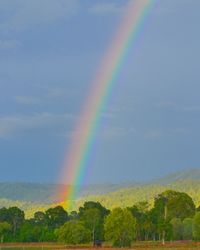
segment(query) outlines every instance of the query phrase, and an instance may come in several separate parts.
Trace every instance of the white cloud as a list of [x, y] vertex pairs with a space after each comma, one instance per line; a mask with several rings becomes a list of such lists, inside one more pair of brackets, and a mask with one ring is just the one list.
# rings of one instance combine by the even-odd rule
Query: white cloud
[[11, 49], [13, 49], [21, 46], [22, 45], [20, 41], [16, 40], [0, 40], [0, 50]]
[[200, 112], [200, 105], [198, 104], [194, 105], [190, 104], [179, 104], [171, 101], [167, 101], [165, 102], [161, 102], [156, 105], [157, 107], [162, 108], [169, 108], [173, 110], [184, 112]]
[[[173, 15], [177, 14], [177, 12], [178, 10], [181, 14], [184, 9], [187, 9], [191, 7], [191, 0], [175, 0], [177, 1], [171, 0], [167, 0], [169, 1], [155, 1], [154, 7], [153, 10], [154, 13], [160, 15], [166, 14], [167, 15], [173, 14]], [[199, 0], [193, 0], [193, 2], [192, 2], [194, 6], [199, 3]]]
[[171, 101], [164, 101], [159, 103], [156, 105], [156, 106], [160, 108], [176, 108], [177, 106], [177, 104], [175, 102]]
[[159, 139], [163, 134], [161, 130], [159, 129], [153, 129], [155, 130], [150, 130], [145, 133], [144, 134], [144, 138], [147, 139]]
[[63, 96], [65, 92], [62, 88], [57, 88], [59, 87], [55, 88], [48, 88], [46, 96], [48, 98], [55, 98]]
[[111, 127], [104, 128], [101, 132], [99, 136], [103, 138], [109, 139], [110, 138], [122, 137], [136, 135], [136, 131], [135, 128], [131, 128], [119, 127], [109, 126]]
[[0, 0], [0, 14], [2, 13], [1, 17], [0, 28], [8, 30], [20, 30], [29, 28], [34, 25], [39, 25], [51, 23], [56, 22], [54, 21], [65, 19], [77, 12], [79, 5], [79, 0]]
[[183, 111], [188, 112], [200, 112], [200, 105], [187, 105], [189, 106], [184, 106], [183, 109]]
[[28, 105], [32, 105], [44, 103], [49, 102], [50, 100], [58, 98], [63, 96], [66, 95], [66, 91], [64, 89], [60, 88], [43, 88], [45, 89], [45, 93], [42, 95], [38, 97], [34, 96], [17, 96], [15, 97], [15, 101], [20, 104]]
[[106, 2], [102, 3], [98, 3], [89, 8], [89, 11], [90, 13], [99, 14], [116, 13], [120, 13], [124, 10], [124, 6], [118, 5], [114, 2]]
[[191, 133], [192, 132], [188, 129], [180, 127], [181, 128], [175, 128], [170, 130], [171, 135], [173, 136], [174, 134], [179, 135], [187, 135]]
[[38, 98], [33, 97], [29, 96], [16, 96], [15, 99], [17, 103], [28, 105], [37, 104], [41, 102], [42, 101]]
[[[136, 135], [136, 131], [135, 128], [129, 128], [114, 126], [107, 126], [103, 128], [98, 130], [98, 132], [95, 136], [100, 139], [106, 140], [109, 139], [119, 138], [127, 136], [131, 136]], [[79, 131], [70, 131], [64, 135], [67, 137], [72, 137], [77, 136], [83, 134]]]
[[186, 129], [188, 128], [176, 127], [178, 128], [164, 129], [153, 129], [149, 130], [144, 133], [143, 134], [143, 135], [145, 139], [149, 139], [153, 140], [160, 139], [162, 137], [167, 137], [165, 136], [169, 137], [180, 136], [184, 136], [190, 134], [190, 130]]
[[60, 134], [60, 131], [66, 130], [66, 126], [71, 122], [75, 120], [76, 118], [74, 115], [64, 114], [39, 113], [39, 114], [30, 115], [28, 116], [16, 115], [10, 116], [0, 117], [0, 138], [5, 138], [14, 135], [19, 135], [28, 133], [41, 132], [41, 131], [50, 132], [55, 135], [56, 134]]

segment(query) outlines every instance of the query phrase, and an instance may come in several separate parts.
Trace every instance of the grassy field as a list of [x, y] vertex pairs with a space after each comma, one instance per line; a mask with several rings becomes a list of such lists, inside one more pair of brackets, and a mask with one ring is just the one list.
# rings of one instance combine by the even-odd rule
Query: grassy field
[[[140, 250], [187, 250], [198, 249], [200, 250], [200, 242], [185, 242], [181, 241], [183, 242], [168, 242], [163, 246], [161, 243], [157, 242], [136, 242], [132, 245], [131, 249]], [[73, 247], [61, 245], [51, 244], [4, 244], [0, 245], [0, 250], [59, 250], [63, 249], [75, 250], [79, 249], [86, 250], [93, 249], [92, 247], [80, 246]], [[111, 249], [115, 250], [119, 250], [120, 249], [104, 246], [106, 247], [99, 248], [97, 249], [107, 250], [111, 250]]]

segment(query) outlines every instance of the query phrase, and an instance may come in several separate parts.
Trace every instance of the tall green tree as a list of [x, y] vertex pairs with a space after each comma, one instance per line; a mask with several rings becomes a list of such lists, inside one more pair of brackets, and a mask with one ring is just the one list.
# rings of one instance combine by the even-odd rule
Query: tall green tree
[[182, 220], [185, 218], [194, 216], [195, 211], [195, 207], [194, 203], [192, 199], [188, 194], [171, 190], [167, 190], [156, 197], [154, 203], [154, 210], [156, 214], [157, 220], [158, 226], [159, 224], [159, 230], [162, 226], [163, 229], [162, 234], [162, 240], [164, 245], [165, 239], [167, 234], [170, 235], [170, 231], [168, 232], [167, 233], [166, 228], [170, 229], [170, 225], [169, 222], [174, 218], [179, 218]]
[[200, 240], [200, 212], [197, 212], [194, 217], [193, 220], [193, 238], [196, 240]]
[[47, 217], [45, 213], [41, 211], [38, 211], [34, 213], [34, 218], [33, 218], [35, 223], [39, 225], [46, 225], [47, 224], [47, 220], [48, 216]]
[[8, 221], [9, 220], [8, 209], [4, 207], [2, 208], [0, 208], [0, 221]]
[[101, 214], [99, 209], [95, 208], [90, 208], [85, 210], [84, 210], [80, 218], [83, 223], [88, 230], [89, 230], [91, 235], [91, 239], [93, 242], [94, 243], [98, 238], [98, 241], [101, 233], [102, 228], [101, 225]]
[[69, 215], [69, 220], [77, 220], [79, 217], [79, 215], [77, 211], [71, 211]]
[[149, 237], [152, 232], [152, 222], [148, 209], [149, 209], [149, 205], [148, 202], [138, 202], [133, 206], [128, 208], [128, 209], [136, 219], [136, 239], [139, 240], [148, 240]]
[[59, 227], [69, 220], [68, 214], [67, 211], [66, 212], [62, 206], [56, 206], [56, 207], [48, 209], [45, 213], [46, 215], [47, 224], [50, 229], [54, 229]]
[[103, 240], [104, 238], [104, 233], [103, 229], [104, 221], [105, 217], [111, 212], [103, 206], [98, 202], [88, 201], [89, 202], [85, 202], [83, 206], [79, 208], [78, 218], [80, 218], [80, 220], [84, 222], [85, 226], [89, 229], [91, 233], [91, 237], [93, 241], [98, 240]]
[[11, 225], [8, 223], [4, 221], [5, 222], [0, 222], [0, 235], [1, 243], [5, 242], [4, 241], [4, 238], [6, 234], [8, 234], [11, 230]]
[[120, 247], [130, 247], [132, 242], [135, 238], [136, 223], [136, 219], [132, 216], [131, 212], [127, 209], [116, 208], [106, 217], [105, 222], [105, 236], [106, 240], [113, 242], [113, 246]]
[[55, 234], [59, 242], [67, 244], [72, 244], [74, 245], [84, 243], [88, 243], [90, 240], [90, 231], [86, 228], [82, 222], [76, 220], [73, 220], [66, 222], [64, 225], [59, 228], [55, 230]]
[[183, 192], [179, 192], [171, 190], [167, 190], [156, 197], [154, 204], [154, 206], [157, 211], [157, 216], [164, 217], [166, 212], [166, 217], [169, 221], [170, 220], [174, 218], [179, 218], [182, 220], [188, 217], [192, 217], [195, 213], [195, 205], [191, 197], [187, 194]]
[[173, 240], [182, 240], [183, 238], [183, 224], [180, 218], [173, 218], [170, 222], [172, 226], [173, 236]]
[[193, 219], [191, 218], [185, 218], [183, 221], [183, 240], [192, 240], [193, 236], [193, 231], [192, 227], [193, 223]]
[[18, 230], [25, 220], [25, 216], [24, 211], [23, 211], [17, 207], [10, 207], [9, 209], [8, 207], [7, 214], [7, 220], [9, 224], [11, 224], [14, 237], [16, 235], [16, 231]]
[[99, 210], [102, 218], [106, 217], [110, 212], [108, 209], [101, 205], [101, 203], [92, 201], [89, 201], [85, 202], [83, 206], [79, 208], [79, 216], [81, 217], [85, 210], [92, 209], [90, 208], [95, 208]]
[[42, 233], [42, 227], [33, 224], [28, 222], [25, 222], [20, 228], [18, 236], [18, 240], [21, 242], [40, 242], [40, 237]]

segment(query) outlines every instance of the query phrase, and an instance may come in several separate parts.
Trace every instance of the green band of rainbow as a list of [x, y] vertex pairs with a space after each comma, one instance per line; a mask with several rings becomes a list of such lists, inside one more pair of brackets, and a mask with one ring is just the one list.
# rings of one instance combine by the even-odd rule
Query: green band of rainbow
[[133, 46], [135, 41], [142, 26], [144, 20], [151, 7], [153, 4], [154, 0], [131, 0], [129, 3], [125, 12], [124, 18], [118, 30], [116, 35], [111, 43], [109, 48], [103, 59], [95, 78], [88, 98], [84, 107], [71, 142], [70, 148], [66, 156], [66, 160], [63, 169], [61, 178], [62, 182], [71, 184], [67, 190], [61, 190], [59, 194], [63, 194], [61, 200], [65, 201], [68, 208], [72, 206], [74, 200], [76, 199], [78, 191], [87, 167], [88, 160], [90, 157], [90, 153], [92, 149], [95, 136], [97, 132], [103, 108], [105, 107], [108, 98], [117, 78], [122, 65], [129, 49], [129, 48]]

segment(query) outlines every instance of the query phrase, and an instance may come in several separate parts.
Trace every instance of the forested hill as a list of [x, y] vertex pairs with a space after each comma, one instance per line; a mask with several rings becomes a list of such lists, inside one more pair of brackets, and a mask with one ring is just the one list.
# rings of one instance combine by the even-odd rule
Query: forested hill
[[108, 193], [103, 195], [99, 195], [95, 196], [95, 195], [86, 197], [77, 201], [77, 206], [80, 206], [85, 200], [87, 201], [91, 200], [96, 201], [98, 201], [105, 206], [109, 208], [120, 207], [124, 207], [131, 206], [136, 203], [140, 201], [149, 201], [153, 206], [153, 201], [154, 199], [158, 194], [170, 189], [182, 192], [186, 192], [188, 194], [192, 197], [196, 205], [199, 206], [200, 204], [200, 180], [181, 180], [168, 184], [152, 184], [140, 185], [135, 187], [131, 187], [123, 189], [120, 189], [114, 192]]
[[[200, 205], [200, 169], [192, 169], [166, 176], [166, 177], [155, 180], [148, 183], [142, 183], [138, 184], [134, 183], [125, 183], [121, 185], [90, 185], [83, 188], [77, 201], [77, 207], [87, 200], [100, 201], [105, 207], [111, 208], [119, 206], [122, 207], [130, 206], [139, 201], [148, 201], [152, 203], [155, 196], [160, 193], [168, 189], [171, 189], [188, 193], [193, 199], [196, 205]], [[55, 198], [56, 194], [57, 186], [54, 184], [8, 183], [0, 183], [0, 207], [7, 206], [5, 207], [13, 206], [17, 206], [25, 211], [28, 215], [32, 215], [37, 210], [44, 210], [51, 206], [54, 206], [57, 202]], [[68, 186], [62, 186], [63, 189]]]
[[[67, 185], [46, 184], [36, 183], [0, 183], [0, 199], [18, 200], [30, 202], [39, 202], [48, 203], [57, 202], [57, 191], [60, 190], [65, 190], [67, 189]], [[90, 195], [100, 195], [115, 191], [119, 189], [124, 188], [130, 186], [134, 186], [138, 184], [130, 184], [124, 183], [126, 184], [119, 184], [121, 185], [113, 184], [108, 184], [88, 185], [83, 187], [80, 193], [80, 197], [84, 197]]]
[[[162, 178], [156, 179], [148, 183], [143, 183], [129, 182], [121, 184], [106, 184], [88, 185], [83, 187], [80, 193], [80, 197], [87, 196], [96, 195], [94, 196], [104, 195], [108, 193], [119, 193], [124, 192], [120, 190], [130, 190], [144, 189], [148, 186], [154, 189], [157, 185], [158, 189], [162, 186], [178, 186], [178, 188], [185, 188], [183, 183], [187, 182], [190, 187], [194, 189], [196, 185], [200, 182], [200, 169], [191, 169], [185, 171], [173, 173]], [[59, 188], [64, 190], [68, 187], [64, 185], [49, 184], [33, 183], [0, 183], [0, 199], [19, 200], [23, 201], [34, 202], [51, 203], [56, 201], [56, 192]]]
[[52, 184], [29, 183], [0, 183], [0, 199], [19, 200], [23, 201], [38, 202], [43, 202], [47, 203], [52, 202], [52, 197], [54, 196], [56, 188], [56, 185]]
[[102, 195], [98, 195], [88, 196], [83, 199], [79, 199], [77, 202], [78, 205], [82, 204], [86, 200], [92, 200], [101, 202], [104, 205], [109, 208], [118, 207], [122, 207], [131, 206], [135, 203], [142, 201], [148, 201], [153, 204], [154, 198], [160, 193], [168, 189], [174, 190], [187, 193], [191, 196], [194, 201], [196, 205], [200, 205], [200, 169], [191, 169], [180, 172], [178, 172], [171, 174], [159, 179], [155, 179], [155, 180], [148, 183], [139, 184], [137, 185], [119, 189], [116, 191], [107, 193]]
[[165, 176], [162, 178], [156, 179], [151, 182], [152, 183], [169, 184], [179, 181], [191, 180], [195, 180], [196, 181], [200, 180], [200, 169], [186, 169], [188, 170], [176, 172]]

